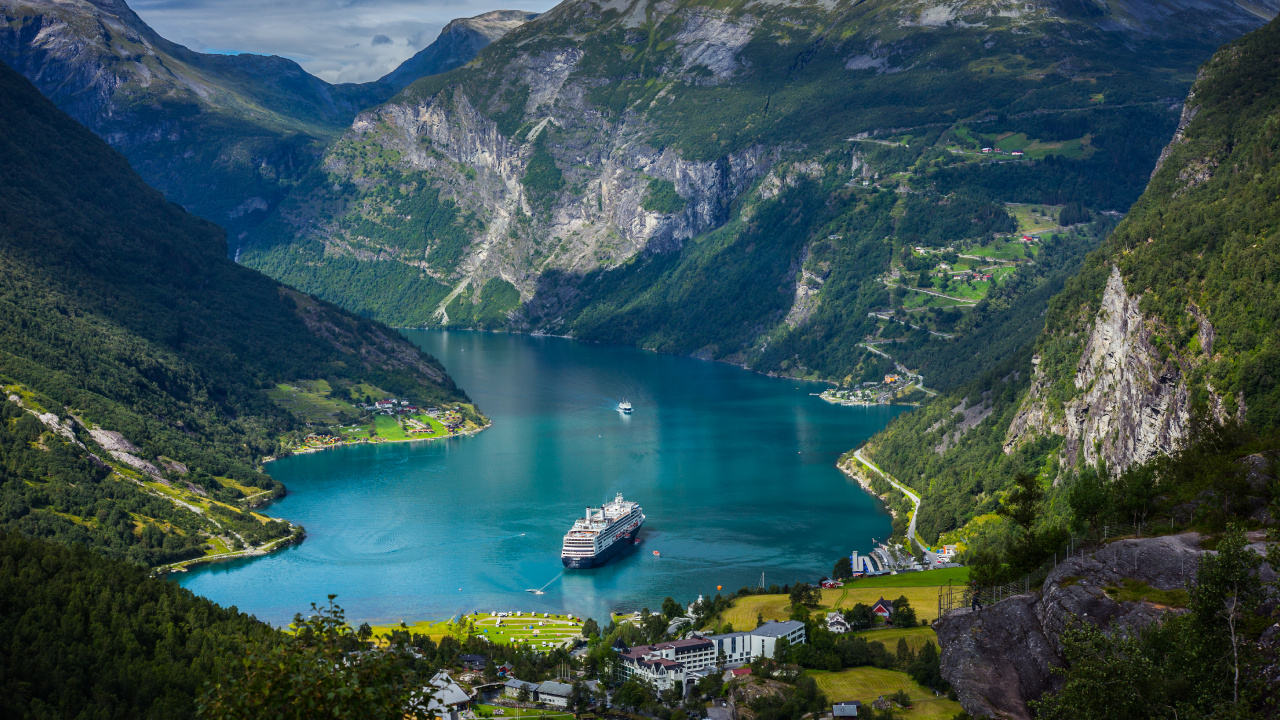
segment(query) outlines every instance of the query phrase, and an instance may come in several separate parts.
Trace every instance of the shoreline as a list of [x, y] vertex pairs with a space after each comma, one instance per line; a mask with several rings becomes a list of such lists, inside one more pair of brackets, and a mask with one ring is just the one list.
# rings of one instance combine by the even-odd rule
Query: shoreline
[[[298, 535], [292, 535], [269, 542], [260, 547], [253, 547], [242, 550], [190, 559], [154, 567], [153, 571], [167, 575], [182, 572], [186, 572], [195, 567], [231, 560], [265, 556], [283, 548], [300, 543], [306, 536], [305, 531]], [[301, 527], [289, 523], [294, 527]]]
[[497, 334], [512, 334], [530, 337], [546, 337], [570, 340], [577, 342], [612, 346], [635, 349], [640, 351], [694, 359], [699, 361], [717, 363], [732, 366], [759, 375], [771, 378], [820, 383], [837, 388], [841, 387], [841, 383], [835, 379], [801, 377], [770, 371], [759, 370], [744, 364], [725, 359], [710, 359], [693, 354], [673, 353], [621, 343], [614, 343], [578, 338], [571, 335], [562, 335], [537, 331], [525, 331], [510, 329], [495, 329], [465, 328], [390, 326], [399, 331], [407, 330], [437, 332], [475, 332]]
[[345, 441], [322, 446], [308, 447], [292, 450], [285, 454], [264, 457], [261, 461], [264, 466], [268, 463], [298, 455], [303, 455], [333, 449], [365, 445], [381, 445], [416, 442], [427, 442], [474, 435], [493, 426], [492, 420], [491, 420], [484, 425], [474, 429], [451, 434], [427, 437], [410, 437], [402, 439], [383, 439], [378, 442], [362, 439], [358, 441]]

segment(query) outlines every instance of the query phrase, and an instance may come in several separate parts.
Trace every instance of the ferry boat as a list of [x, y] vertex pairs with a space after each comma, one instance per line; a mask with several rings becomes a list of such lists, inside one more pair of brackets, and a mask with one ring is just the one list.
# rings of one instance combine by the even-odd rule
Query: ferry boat
[[618, 408], [621, 412], [628, 414], [632, 413], [632, 405], [627, 399], [619, 403]]
[[646, 518], [638, 503], [624, 500], [620, 492], [614, 500], [598, 508], [587, 507], [583, 518], [578, 519], [564, 537], [562, 548], [562, 563], [566, 568], [583, 569], [601, 566], [626, 549], [633, 546], [632, 538], [636, 538]]

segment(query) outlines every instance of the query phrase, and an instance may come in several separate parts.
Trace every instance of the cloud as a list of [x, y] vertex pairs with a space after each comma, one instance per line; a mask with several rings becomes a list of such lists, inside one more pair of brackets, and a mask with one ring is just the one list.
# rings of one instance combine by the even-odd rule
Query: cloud
[[298, 62], [308, 71], [329, 82], [362, 82], [377, 79], [436, 39], [444, 25], [451, 20], [499, 9], [519, 9], [542, 12], [557, 4], [550, 0], [316, 0], [130, 0], [130, 6], [161, 35], [201, 52], [246, 53], [286, 56]]

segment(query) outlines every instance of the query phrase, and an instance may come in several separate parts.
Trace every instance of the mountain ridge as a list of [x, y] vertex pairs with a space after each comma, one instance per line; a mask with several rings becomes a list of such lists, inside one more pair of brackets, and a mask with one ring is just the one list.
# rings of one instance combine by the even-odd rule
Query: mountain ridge
[[454, 408], [483, 425], [483, 419], [438, 363], [390, 329], [299, 293], [228, 259], [224, 231], [191, 215], [142, 181], [119, 153], [57, 108], [15, 70], [0, 65], [0, 386], [0, 524], [33, 535], [77, 542], [141, 564], [158, 565], [236, 549], [253, 552], [301, 538], [302, 528], [253, 513], [252, 507], [283, 494], [284, 488], [263, 471], [262, 460], [285, 453], [298, 438], [324, 429], [274, 399], [269, 392], [281, 383], [324, 382], [336, 392], [386, 392], [420, 404]]
[[537, 17], [538, 13], [518, 10], [493, 10], [468, 18], [456, 18], [445, 25], [437, 39], [377, 81], [400, 90], [422, 77], [448, 71], [470, 62], [483, 48], [517, 27]]
[[[282, 199], [321, 154], [325, 145], [362, 109], [383, 102], [416, 78], [413, 65], [403, 65], [376, 82], [332, 85], [309, 74], [293, 60], [277, 56], [198, 53], [156, 34], [123, 0], [5, 0], [0, 3], [0, 59], [38, 85], [46, 96], [125, 154], [145, 179], [188, 210], [222, 225], [234, 235], [255, 224]], [[452, 45], [447, 64], [468, 61], [478, 42]], [[512, 21], [471, 24], [493, 36]]]
[[[978, 1], [943, 7], [927, 3], [664, 3], [564, 2], [485, 48], [468, 66], [417, 81], [385, 104], [362, 113], [308, 179], [246, 239], [242, 261], [336, 302], [402, 326], [495, 327], [562, 334], [732, 362], [765, 372], [831, 380], [868, 380], [890, 367], [856, 345], [885, 329], [867, 313], [895, 307], [878, 275], [896, 274], [904, 247], [942, 245], [942, 215], [957, 241], [1012, 230], [1005, 203], [1082, 204], [1093, 210], [1122, 210], [1137, 197], [1177, 120], [1178, 100], [1194, 77], [1196, 58], [1261, 21], [1233, 3], [1114, 2], [1095, 12], [1049, 2], [1020, 7]], [[978, 132], [987, 143], [1022, 136], [1042, 155], [1019, 163], [975, 159]], [[896, 194], [873, 203], [854, 186], [863, 184]], [[778, 203], [811, 208], [799, 214], [757, 213]], [[748, 233], [765, 217], [777, 224], [759, 237]], [[1005, 348], [975, 369], [991, 368], [1012, 351]], [[831, 199], [808, 207], [799, 199], [811, 193]], [[694, 277], [710, 271], [726, 282], [698, 283]], [[1019, 318], [1022, 336], [1028, 341], [1036, 329]], [[950, 319], [929, 326], [948, 335]]]

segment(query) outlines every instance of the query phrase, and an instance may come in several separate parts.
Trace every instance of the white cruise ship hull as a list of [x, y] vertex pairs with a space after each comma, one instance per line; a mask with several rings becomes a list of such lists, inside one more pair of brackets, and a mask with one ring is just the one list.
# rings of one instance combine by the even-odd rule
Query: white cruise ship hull
[[587, 569], [602, 566], [616, 557], [622, 555], [635, 546], [634, 540], [638, 535], [643, 525], [643, 521], [625, 536], [618, 539], [610, 545], [594, 555], [586, 557], [571, 557], [562, 555], [562, 560], [564, 567], [572, 569]]

